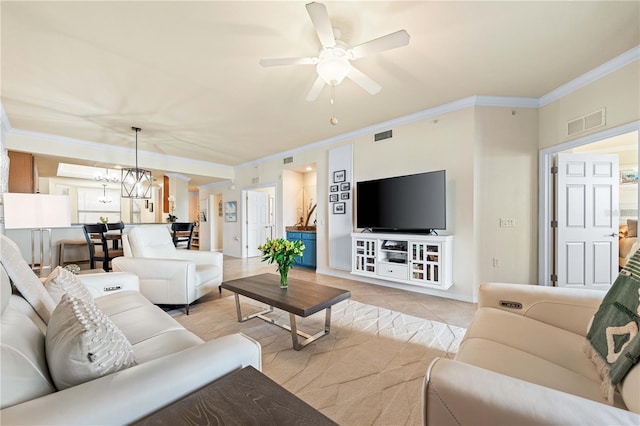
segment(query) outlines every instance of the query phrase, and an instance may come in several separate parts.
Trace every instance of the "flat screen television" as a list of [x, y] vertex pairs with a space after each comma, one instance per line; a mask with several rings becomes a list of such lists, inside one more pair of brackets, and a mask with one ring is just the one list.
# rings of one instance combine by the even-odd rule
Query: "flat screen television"
[[358, 182], [356, 187], [357, 207], [357, 228], [368, 228], [375, 232], [386, 232], [393, 231], [397, 232], [430, 233], [436, 230], [446, 229], [446, 170]]

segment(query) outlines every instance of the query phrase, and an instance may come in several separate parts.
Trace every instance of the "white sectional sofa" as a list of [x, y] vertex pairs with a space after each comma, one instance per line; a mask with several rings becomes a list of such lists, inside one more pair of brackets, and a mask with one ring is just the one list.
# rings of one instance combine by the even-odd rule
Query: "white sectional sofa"
[[125, 273], [108, 273], [79, 276], [91, 291], [96, 306], [115, 323], [132, 345], [136, 364], [123, 370], [58, 391], [48, 366], [45, 345], [47, 326], [41, 312], [51, 302], [34, 300], [34, 293], [24, 297], [12, 290], [10, 282], [23, 279], [39, 281], [31, 271], [13, 242], [0, 234], [1, 333], [0, 337], [1, 363], [0, 422], [4, 425], [32, 424], [47, 425], [74, 425], [129, 424], [171, 403], [213, 381], [237, 369], [250, 365], [261, 371], [261, 347], [257, 342], [241, 334], [230, 335], [206, 342], [184, 328], [175, 320], [140, 294], [137, 275]]
[[491, 283], [482, 285], [479, 294], [479, 308], [467, 331], [455, 359], [436, 359], [429, 368], [424, 382], [424, 424], [429, 425], [529, 425], [538, 424], [563, 425], [640, 425], [640, 365], [636, 364], [620, 384], [612, 407], [599, 391], [602, 381], [595, 366], [584, 352], [585, 339], [591, 320], [601, 303], [604, 293], [596, 291], [523, 285]]

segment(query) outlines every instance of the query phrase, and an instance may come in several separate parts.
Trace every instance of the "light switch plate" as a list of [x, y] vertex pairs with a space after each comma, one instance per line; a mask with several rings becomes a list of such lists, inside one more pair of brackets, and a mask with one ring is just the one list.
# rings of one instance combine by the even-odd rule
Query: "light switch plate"
[[515, 218], [500, 218], [500, 227], [515, 227], [516, 225]]

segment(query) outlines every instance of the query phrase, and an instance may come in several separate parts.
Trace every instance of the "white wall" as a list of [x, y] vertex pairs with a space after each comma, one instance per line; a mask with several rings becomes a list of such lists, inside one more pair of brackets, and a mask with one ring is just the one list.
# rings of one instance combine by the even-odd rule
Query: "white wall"
[[[476, 190], [474, 207], [475, 229], [474, 251], [476, 255], [476, 274], [479, 278], [478, 283], [486, 282], [537, 283], [537, 158], [538, 154], [537, 143], [538, 109], [481, 107], [476, 109], [476, 157], [474, 179]], [[500, 218], [515, 219], [515, 227], [500, 227]]]
[[[293, 226], [298, 223], [303, 215], [303, 198], [304, 178], [303, 174], [296, 171], [288, 170], [282, 170], [282, 197], [280, 198], [278, 207], [282, 212], [282, 218], [285, 226]], [[283, 236], [282, 234], [277, 236]]]
[[[547, 148], [595, 133], [640, 119], [640, 62], [636, 61], [541, 108], [539, 112], [539, 148]], [[606, 108], [606, 125], [571, 137], [566, 136], [566, 123], [576, 118], [603, 108]]]
[[[350, 143], [354, 146], [354, 181], [443, 169], [447, 169], [448, 224], [446, 233], [455, 235], [454, 258], [458, 267], [454, 267], [454, 285], [446, 295], [465, 300], [472, 300], [475, 284], [478, 280], [469, 265], [474, 263], [473, 241], [474, 155], [474, 108], [469, 108], [439, 116], [435, 124], [433, 119], [423, 120], [394, 128], [394, 138], [374, 144], [372, 134], [357, 137], [332, 145], [294, 155], [294, 165], [316, 162], [317, 166], [318, 228], [318, 271], [342, 275], [342, 271], [333, 271], [328, 267], [326, 222], [328, 214], [327, 185], [327, 153], [330, 148]], [[286, 175], [281, 159], [272, 159], [262, 163], [260, 169], [262, 183]], [[238, 168], [235, 181], [236, 187], [241, 187], [244, 181], [248, 186], [255, 174], [256, 167]], [[407, 286], [402, 288], [417, 290], [415, 286]]]
[[[173, 195], [176, 200], [174, 204], [175, 209], [173, 214], [178, 217], [177, 222], [187, 222], [191, 221], [189, 207], [189, 181], [190, 179], [182, 175], [170, 173], [165, 175], [169, 177], [169, 195]], [[171, 202], [169, 208], [169, 213], [162, 214], [165, 221], [171, 211]]]

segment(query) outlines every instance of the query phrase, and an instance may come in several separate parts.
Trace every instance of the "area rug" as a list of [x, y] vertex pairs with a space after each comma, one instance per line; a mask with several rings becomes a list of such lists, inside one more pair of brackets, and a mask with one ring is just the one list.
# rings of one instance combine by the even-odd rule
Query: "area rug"
[[[234, 296], [195, 305], [188, 317], [182, 310], [171, 311], [171, 315], [184, 326], [205, 340], [240, 331], [261, 343], [263, 352], [263, 373], [341, 425], [418, 425], [422, 423], [422, 383], [429, 364], [436, 357], [454, 357], [466, 329], [401, 313], [351, 300], [342, 301], [332, 307], [331, 333], [299, 351], [293, 350], [289, 332], [257, 318], [240, 324], [237, 320]], [[299, 329], [312, 334], [324, 328], [324, 310], [310, 317], [298, 320]], [[241, 296], [243, 315], [264, 309], [265, 305]], [[287, 325], [290, 314], [276, 309], [268, 316]]]

